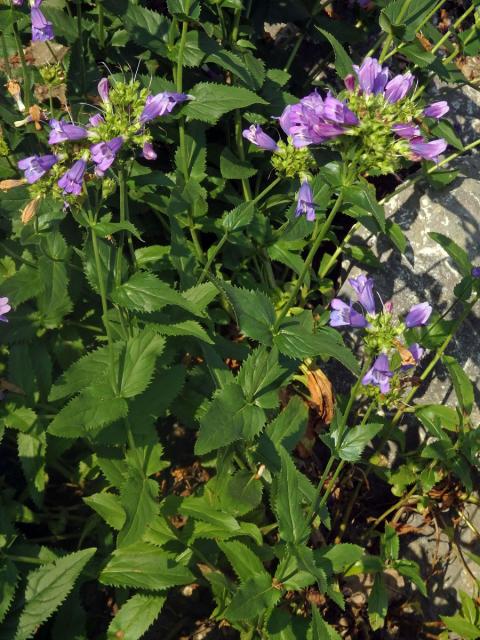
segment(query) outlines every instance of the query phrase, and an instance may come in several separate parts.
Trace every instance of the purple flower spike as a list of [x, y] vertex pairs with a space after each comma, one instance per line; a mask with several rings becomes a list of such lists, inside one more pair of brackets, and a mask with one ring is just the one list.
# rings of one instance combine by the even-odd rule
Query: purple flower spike
[[342, 102], [328, 94], [324, 101], [323, 109], [323, 113], [322, 115], [324, 119], [335, 123], [349, 125], [357, 125], [359, 121], [355, 114]]
[[89, 118], [89, 122], [92, 127], [96, 127], [101, 124], [105, 122], [104, 118], [101, 114], [97, 113], [98, 114], [95, 114]]
[[103, 103], [108, 103], [109, 101], [109, 94], [110, 88], [108, 80], [109, 79], [103, 78], [99, 81], [97, 88], [98, 89], [98, 93]]
[[49, 123], [52, 128], [50, 132], [48, 143], [51, 144], [56, 144], [68, 141], [74, 141], [87, 137], [87, 131], [85, 128], [54, 119], [50, 119]]
[[374, 284], [373, 278], [369, 278], [363, 274], [362, 274], [354, 278], [350, 278], [349, 283], [355, 291], [358, 297], [358, 300], [369, 314], [375, 314], [375, 301], [373, 292]]
[[471, 271], [471, 276], [475, 278], [480, 278], [480, 267], [473, 267]]
[[357, 328], [362, 328], [367, 327], [368, 323], [364, 316], [353, 308], [352, 304], [347, 304], [340, 299], [336, 298], [331, 301], [331, 306], [332, 310], [330, 314], [330, 319], [329, 323], [331, 327], [350, 326]]
[[269, 135], [265, 133], [259, 125], [252, 124], [249, 128], [244, 130], [242, 134], [245, 139], [249, 140], [253, 144], [263, 149], [268, 150], [273, 152], [278, 150], [278, 146], [276, 142]]
[[424, 349], [417, 343], [415, 343], [408, 347], [408, 351], [410, 352], [412, 356], [415, 361], [415, 365], [411, 364], [402, 365], [401, 369], [404, 371], [412, 368], [418, 364], [423, 357], [424, 353]]
[[314, 204], [314, 198], [312, 190], [308, 181], [304, 180], [301, 185], [300, 189], [298, 193], [297, 201], [296, 214], [297, 217], [305, 213], [307, 220], [311, 222], [315, 221], [316, 216]]
[[394, 374], [390, 369], [388, 358], [386, 354], [380, 354], [376, 359], [373, 365], [365, 375], [362, 380], [362, 385], [370, 385], [377, 386], [383, 395], [390, 391], [390, 380]]
[[382, 93], [388, 80], [389, 73], [387, 67], [382, 67], [376, 58], [366, 57], [361, 66], [354, 65], [353, 68], [357, 75], [360, 88], [365, 95]]
[[85, 160], [79, 158], [74, 164], [60, 179], [58, 182], [59, 187], [62, 189], [64, 194], [69, 194], [80, 195], [83, 187], [83, 178], [86, 170], [87, 164]]
[[9, 299], [6, 297], [0, 297], [0, 321], [7, 322], [8, 322], [7, 318], [4, 316], [11, 310], [11, 306], [9, 304]]
[[152, 143], [147, 142], [143, 145], [142, 154], [142, 155], [146, 160], [153, 161], [157, 159], [157, 154], [154, 149]]
[[410, 149], [414, 155], [414, 159], [418, 160], [423, 159], [431, 160], [437, 162], [439, 156], [447, 149], [447, 142], [443, 139], [438, 139], [427, 142], [422, 138], [415, 138], [410, 141]]
[[420, 326], [426, 325], [429, 319], [432, 312], [432, 307], [426, 302], [412, 306], [405, 319], [405, 323], [408, 328], [412, 328]]
[[30, 184], [34, 183], [45, 175], [58, 160], [57, 156], [51, 154], [46, 155], [26, 157], [18, 162], [18, 168], [25, 172], [25, 177]]
[[392, 127], [395, 134], [405, 139], [409, 139], [421, 136], [421, 132], [419, 127], [413, 124], [397, 124]]
[[53, 26], [51, 22], [47, 21], [43, 13], [38, 8], [32, 7], [31, 12], [32, 36], [32, 41], [48, 41], [54, 38]]
[[388, 82], [385, 88], [385, 97], [388, 102], [393, 103], [397, 102], [405, 97], [410, 90], [414, 82], [414, 77], [409, 71], [405, 75], [398, 75]]
[[148, 96], [146, 100], [145, 106], [139, 119], [139, 123], [144, 123], [163, 115], [171, 113], [176, 105], [189, 99], [188, 94], [169, 92], [163, 92], [152, 96]]
[[120, 136], [106, 142], [102, 142], [92, 145], [90, 149], [93, 160], [97, 166], [97, 168], [102, 174], [110, 168], [114, 161], [118, 152], [122, 146], [124, 142], [123, 138]]
[[423, 112], [425, 116], [437, 119], [439, 119], [445, 115], [449, 110], [449, 104], [445, 101], [439, 101], [432, 104], [425, 108]]

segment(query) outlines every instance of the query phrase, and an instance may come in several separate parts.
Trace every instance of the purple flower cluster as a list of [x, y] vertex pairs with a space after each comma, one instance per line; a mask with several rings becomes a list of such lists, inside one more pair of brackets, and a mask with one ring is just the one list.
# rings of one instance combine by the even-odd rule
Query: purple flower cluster
[[[338, 298], [333, 299], [331, 303], [330, 325], [334, 327], [350, 326], [354, 328], [365, 328], [373, 336], [378, 328], [381, 334], [385, 336], [385, 328], [389, 323], [393, 306], [391, 302], [384, 303], [381, 315], [376, 313], [373, 279], [363, 274], [348, 280], [356, 295], [356, 301], [348, 304]], [[365, 385], [372, 385], [378, 387], [382, 394], [389, 393], [391, 386], [391, 381], [395, 373], [391, 369], [387, 351], [390, 347], [394, 349], [398, 347], [395, 330], [392, 334], [390, 345], [383, 345], [381, 353], [375, 358], [372, 366], [364, 376], [361, 382]], [[426, 325], [432, 312], [432, 307], [425, 302], [412, 306], [405, 318], [405, 325], [408, 329]], [[416, 364], [420, 361], [424, 353], [423, 348], [417, 343], [413, 343], [407, 349]], [[409, 362], [401, 365], [401, 371], [405, 371], [415, 366]], [[357, 302], [359, 306], [359, 311], [353, 307]]]
[[[53, 25], [45, 17], [43, 13], [40, 9], [43, 0], [29, 0], [31, 12], [32, 40], [35, 41], [48, 41], [54, 39]], [[13, 6], [22, 6], [24, 1], [25, 0], [13, 0]]]
[[[111, 167], [125, 142], [125, 138], [119, 135], [109, 139], [99, 141], [89, 147], [88, 151], [84, 149], [81, 157], [58, 179], [58, 185], [64, 194], [78, 195], [82, 192], [84, 176], [87, 170], [87, 162], [90, 158], [95, 166], [95, 174], [100, 177]], [[48, 143], [53, 146], [65, 143], [82, 141], [88, 138], [99, 139], [99, 134], [94, 131], [105, 124], [110, 102], [110, 87], [107, 79], [101, 79], [98, 85], [98, 92], [105, 109], [105, 118], [101, 112], [89, 117], [89, 125], [85, 127], [65, 121], [52, 118], [49, 122], [50, 128]], [[152, 96], [147, 97], [142, 113], [134, 123], [135, 130], [143, 136], [145, 123], [159, 116], [171, 113], [176, 105], [190, 98], [187, 94], [163, 92]], [[31, 185], [40, 179], [58, 162], [61, 155], [57, 154], [50, 154], [41, 156], [32, 156], [19, 161], [18, 165], [21, 170], [25, 172], [25, 177]], [[157, 156], [152, 144], [148, 142], [143, 142], [142, 156], [148, 160], [155, 160]], [[40, 4], [41, 0], [35, 0], [32, 10], [37, 9]]]

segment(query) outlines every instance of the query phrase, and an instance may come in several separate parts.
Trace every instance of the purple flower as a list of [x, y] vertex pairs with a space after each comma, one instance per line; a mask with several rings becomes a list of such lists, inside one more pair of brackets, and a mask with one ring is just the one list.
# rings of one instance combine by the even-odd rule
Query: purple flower
[[6, 297], [0, 297], [0, 321], [7, 322], [8, 322], [7, 318], [4, 316], [11, 310], [11, 306], [7, 303], [9, 303], [9, 299]]
[[84, 128], [79, 126], [54, 119], [50, 119], [49, 123], [52, 128], [50, 132], [48, 143], [51, 144], [55, 144], [67, 141], [73, 141], [81, 139], [87, 136], [87, 130]]
[[364, 94], [377, 94], [383, 92], [389, 76], [389, 72], [387, 67], [382, 67], [378, 60], [374, 58], [368, 57], [362, 62], [361, 66], [354, 65], [353, 68], [357, 75], [360, 88]]
[[103, 103], [108, 103], [109, 101], [109, 91], [110, 89], [108, 79], [104, 78], [102, 78], [99, 82], [97, 87], [99, 95]]
[[415, 361], [415, 365], [409, 364], [402, 365], [401, 369], [405, 371], [412, 368], [418, 364], [422, 358], [424, 354], [424, 350], [418, 343], [414, 343], [408, 347], [408, 351], [410, 352], [412, 356]]
[[414, 82], [414, 76], [408, 71], [405, 75], [398, 75], [388, 82], [385, 88], [384, 94], [387, 101], [391, 103], [397, 102], [405, 97], [410, 90]]
[[421, 132], [419, 127], [415, 125], [410, 123], [410, 124], [405, 123], [403, 124], [397, 124], [392, 127], [393, 131], [399, 136], [403, 138], [409, 139], [421, 136]]
[[259, 125], [252, 124], [249, 128], [244, 130], [242, 134], [245, 139], [249, 140], [253, 144], [265, 150], [274, 151], [278, 150], [278, 146], [276, 142], [269, 135], [265, 133]]
[[157, 154], [154, 149], [152, 143], [148, 142], [146, 142], [143, 146], [142, 153], [143, 157], [147, 160], [152, 161], [157, 159]]
[[440, 101], [431, 104], [424, 109], [423, 114], [428, 117], [439, 119], [449, 111], [449, 104], [445, 101]]
[[329, 93], [325, 99], [323, 105], [323, 111], [322, 116], [324, 120], [340, 124], [351, 125], [357, 125], [359, 122], [357, 116], [342, 102], [335, 98]]
[[471, 276], [476, 278], [480, 278], [480, 267], [473, 267], [471, 271]]
[[41, 10], [35, 7], [32, 7], [31, 12], [32, 36], [32, 41], [45, 41], [52, 40], [54, 37], [53, 26], [51, 22], [47, 21], [44, 15]]
[[89, 122], [92, 127], [96, 127], [101, 124], [105, 122], [104, 118], [103, 117], [100, 113], [96, 113], [98, 114], [95, 114], [89, 118]]
[[13, 5], [16, 6], [22, 6], [23, 4], [23, 0], [13, 0]]
[[69, 194], [80, 195], [83, 187], [83, 179], [87, 164], [85, 160], [79, 158], [73, 165], [58, 181], [58, 186], [62, 189], [64, 194]]
[[123, 138], [120, 136], [112, 139], [112, 140], [95, 144], [90, 147], [92, 158], [101, 174], [101, 175], [110, 168], [114, 161], [118, 152], [122, 146], [124, 142]]
[[438, 139], [427, 142], [422, 138], [413, 138], [410, 142], [410, 149], [414, 155], [414, 159], [418, 160], [423, 159], [431, 160], [437, 162], [440, 155], [444, 152], [448, 145], [444, 139]]
[[390, 369], [388, 358], [386, 354], [380, 354], [376, 359], [373, 365], [365, 375], [362, 380], [362, 385], [370, 385], [377, 386], [383, 395], [390, 391], [390, 380], [394, 374]]
[[30, 184], [34, 183], [45, 175], [57, 161], [57, 156], [51, 154], [40, 156], [31, 156], [23, 159], [18, 162], [18, 167], [25, 172], [25, 177]]
[[405, 319], [405, 323], [407, 328], [411, 328], [425, 325], [428, 321], [432, 312], [432, 308], [427, 302], [423, 302], [412, 306]]
[[374, 284], [373, 278], [369, 278], [363, 274], [361, 274], [355, 278], [350, 278], [349, 283], [355, 291], [358, 297], [358, 300], [369, 314], [375, 314], [375, 301], [373, 292]]
[[353, 308], [352, 303], [347, 304], [340, 299], [336, 298], [331, 301], [331, 306], [332, 310], [330, 314], [330, 319], [329, 323], [331, 327], [347, 326], [351, 326], [355, 328], [362, 328], [367, 327], [368, 323], [364, 316]]
[[353, 92], [355, 88], [355, 76], [352, 74], [348, 74], [344, 79], [344, 83], [347, 90], [351, 92]]
[[314, 198], [312, 190], [308, 181], [304, 180], [301, 185], [297, 198], [296, 217], [301, 216], [299, 215], [306, 214], [307, 221], [314, 222], [316, 217], [314, 204], [313, 200]]
[[146, 100], [145, 106], [139, 119], [139, 123], [144, 123], [163, 115], [171, 113], [173, 109], [177, 104], [188, 100], [188, 95], [181, 93], [167, 92], [163, 92], [152, 96], [148, 96]]

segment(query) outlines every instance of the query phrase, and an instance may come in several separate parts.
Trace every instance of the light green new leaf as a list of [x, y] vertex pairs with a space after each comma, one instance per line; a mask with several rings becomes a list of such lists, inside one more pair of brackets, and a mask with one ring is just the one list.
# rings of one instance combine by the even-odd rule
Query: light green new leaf
[[172, 559], [171, 555], [150, 544], [141, 542], [118, 549], [113, 553], [110, 560], [100, 575], [100, 581], [106, 585], [129, 587], [142, 589], [157, 590], [167, 589], [173, 586], [188, 584], [195, 581], [195, 577], [188, 568], [179, 564]]
[[33, 635], [39, 625], [49, 618], [65, 599], [73, 587], [82, 570], [95, 552], [95, 547], [75, 552], [44, 565], [30, 573], [27, 578], [27, 584], [25, 594], [25, 604], [18, 625], [15, 640], [25, 640]]
[[281, 597], [281, 592], [272, 585], [272, 578], [268, 573], [259, 575], [244, 582], [237, 590], [234, 595], [230, 604], [224, 613], [224, 617], [230, 621], [249, 620], [254, 618], [268, 609], [272, 608]]
[[112, 621], [109, 626], [107, 634], [107, 640], [118, 640], [120, 637], [123, 640], [139, 640], [154, 622], [160, 613], [167, 597], [159, 594], [158, 596], [136, 594], [129, 599], [121, 608]]
[[126, 514], [126, 520], [124, 525], [117, 538], [117, 545], [121, 547], [129, 545], [140, 540], [147, 527], [153, 520], [157, 514], [159, 505], [157, 500], [159, 489], [158, 483], [151, 479], [145, 478], [138, 469], [131, 468], [129, 474], [121, 491], [121, 502]]
[[122, 368], [120, 376], [120, 389], [119, 394], [125, 398], [130, 398], [140, 394], [149, 386], [154, 372], [157, 357], [162, 354], [165, 344], [165, 339], [155, 333], [153, 329], [147, 327], [138, 334], [127, 341], [125, 352], [122, 361]]

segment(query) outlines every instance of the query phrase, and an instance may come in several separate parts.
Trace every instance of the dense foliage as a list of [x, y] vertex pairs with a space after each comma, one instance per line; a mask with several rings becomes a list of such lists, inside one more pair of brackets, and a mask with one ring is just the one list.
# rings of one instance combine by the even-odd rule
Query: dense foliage
[[[403, 556], [399, 535], [406, 506], [435, 518], [436, 496], [450, 491], [459, 506], [474, 500], [480, 447], [471, 381], [447, 348], [480, 296], [480, 273], [463, 250], [443, 234], [433, 233], [459, 275], [452, 305], [440, 315], [425, 299], [401, 313], [375, 289], [373, 271], [381, 266], [369, 247], [349, 244], [358, 228], [386, 238], [396, 251], [405, 252], [404, 232], [385, 214], [385, 202], [413, 182], [446, 189], [458, 175], [447, 164], [480, 144], [463, 145], [449, 119], [449, 104], [427, 98], [432, 82], [466, 83], [458, 61], [479, 54], [479, 3], [425, 0], [341, 2], [246, 0], [4, 0], [0, 2], [1, 90], [0, 185], [0, 321], [1, 356], [0, 459], [0, 640], [171, 638], [400, 638], [423, 637], [480, 637], [479, 584], [460, 594], [458, 612], [425, 628], [420, 606], [430, 589], [418, 563]], [[457, 396], [457, 407], [415, 401], [439, 364], [448, 373]], [[413, 613], [399, 613], [387, 586], [392, 573], [405, 579], [404, 597], [416, 602]], [[349, 597], [348, 578], [368, 575], [367, 601], [355, 609]], [[340, 261], [347, 255], [366, 272], [341, 282]], [[406, 423], [425, 429], [426, 439], [412, 450], [402, 428]], [[397, 444], [395, 461], [386, 455], [389, 443]]]

